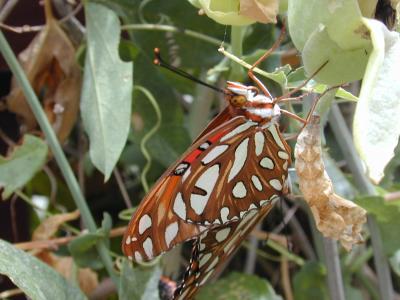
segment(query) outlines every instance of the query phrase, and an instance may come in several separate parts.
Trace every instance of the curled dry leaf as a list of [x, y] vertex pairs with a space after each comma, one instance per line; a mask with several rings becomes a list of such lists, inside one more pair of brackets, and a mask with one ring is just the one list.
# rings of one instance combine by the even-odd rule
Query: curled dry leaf
[[[68, 136], [76, 120], [78, 113], [80, 92], [81, 88], [81, 71], [75, 59], [75, 51], [74, 47], [65, 33], [60, 27], [55, 19], [47, 17], [46, 25], [40, 33], [38, 33], [28, 47], [19, 55], [19, 59], [35, 92], [38, 96], [47, 115], [60, 141], [64, 141]], [[24, 131], [32, 131], [37, 125], [35, 118], [27, 102], [21, 89], [13, 79], [10, 95], [6, 98], [9, 110], [19, 115], [22, 119]]]
[[362, 226], [366, 221], [366, 211], [352, 202], [341, 197], [335, 194], [332, 183], [326, 171], [322, 158], [322, 151], [320, 133], [319, 116], [313, 116], [298, 138], [295, 150], [296, 166], [300, 189], [304, 196], [305, 200], [309, 205], [315, 220], [318, 230], [326, 237], [332, 238], [340, 241], [343, 247], [349, 251], [353, 245], [362, 241], [361, 232]]
[[[52, 216], [44, 220], [34, 231], [32, 239], [33, 241], [50, 239], [55, 235], [59, 228], [63, 223], [77, 219], [81, 213], [77, 210], [70, 213], [60, 214]], [[73, 261], [72, 257], [66, 256], [59, 256], [47, 250], [37, 250], [32, 253], [46, 263], [51, 266], [62, 275], [66, 278], [71, 278], [71, 273], [73, 270]], [[89, 294], [98, 286], [98, 278], [97, 273], [88, 268], [78, 269], [78, 281], [81, 289], [85, 294]]]
[[240, 9], [239, 13], [244, 16], [248, 17], [262, 23], [276, 23], [276, 17], [278, 13], [279, 9], [279, 0], [240, 0]]
[[41, 240], [45, 240], [49, 239], [55, 235], [61, 225], [66, 222], [74, 220], [78, 218], [80, 214], [78, 210], [69, 213], [61, 214], [54, 215], [46, 219], [34, 230], [32, 238], [33, 241]]

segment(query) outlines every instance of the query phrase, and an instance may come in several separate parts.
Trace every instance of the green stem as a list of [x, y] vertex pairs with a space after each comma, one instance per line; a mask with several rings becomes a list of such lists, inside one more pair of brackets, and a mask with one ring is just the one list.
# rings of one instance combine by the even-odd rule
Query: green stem
[[[360, 159], [355, 149], [351, 135], [344, 119], [337, 105], [333, 104], [329, 118], [329, 122], [332, 129], [349, 167], [352, 172], [356, 185], [363, 194], [374, 195], [378, 194], [375, 188], [366, 176]], [[367, 222], [370, 231], [374, 258], [375, 268], [377, 272], [379, 285], [380, 299], [385, 300], [389, 300], [394, 299], [393, 288], [389, 265], [383, 249], [383, 245], [379, 229], [375, 217], [369, 214]]]
[[217, 39], [201, 33], [194, 31], [186, 29], [184, 29], [169, 25], [153, 24], [130, 24], [121, 26], [122, 31], [123, 30], [148, 30], [155, 31], [153, 30], [171, 32], [175, 33], [179, 33], [198, 39], [214, 45], [219, 46], [221, 45], [221, 41]]
[[151, 156], [146, 147], [146, 144], [150, 138], [154, 135], [161, 125], [162, 114], [157, 102], [154, 97], [146, 88], [137, 85], [133, 88], [143, 93], [147, 98], [153, 107], [155, 111], [157, 119], [156, 123], [152, 129], [148, 131], [142, 139], [140, 144], [140, 148], [147, 161], [146, 164], [141, 173], [141, 180], [143, 187], [144, 191], [147, 193], [149, 190], [147, 179], [147, 174], [150, 169], [152, 161]]
[[305, 263], [303, 259], [301, 257], [294, 254], [290, 252], [284, 247], [272, 240], [267, 240], [266, 244], [271, 248], [278, 252], [282, 255], [286, 257], [289, 261], [293, 261], [295, 263], [300, 266], [303, 266]]
[[[231, 26], [231, 46], [232, 54], [237, 57], [242, 57], [243, 53], [243, 36], [244, 28], [246, 27], [238, 26]], [[239, 81], [243, 78], [243, 70], [241, 66], [241, 65], [232, 62], [231, 67], [231, 72], [229, 78], [230, 80]]]
[[[97, 228], [95, 221], [92, 215], [81, 191], [79, 185], [58, 141], [57, 137], [46, 116], [37, 97], [17, 59], [4, 36], [2, 32], [0, 32], [0, 50], [22, 90], [29, 105], [36, 119], [44, 133], [53, 154], [62, 173], [74, 200], [81, 214], [84, 223], [90, 232], [95, 232]], [[118, 278], [115, 273], [113, 267], [113, 262], [109, 254], [105, 241], [99, 241], [97, 245], [97, 250], [108, 272], [114, 283], [118, 286]]]

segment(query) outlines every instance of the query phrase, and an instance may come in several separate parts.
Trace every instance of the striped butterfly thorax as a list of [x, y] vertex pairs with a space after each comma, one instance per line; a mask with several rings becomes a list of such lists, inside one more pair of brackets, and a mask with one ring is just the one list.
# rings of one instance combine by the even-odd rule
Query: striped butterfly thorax
[[[279, 131], [280, 108], [270, 97], [258, 93], [255, 88], [228, 81], [226, 92], [228, 107], [215, 118], [180, 159], [164, 173], [141, 203], [133, 215], [123, 239], [122, 247], [125, 255], [138, 262], [150, 260], [184, 241], [195, 239], [198, 246], [197, 257], [192, 258], [194, 265], [198, 264], [199, 271], [188, 271], [186, 278], [202, 284], [207, 280], [216, 266], [230, 255], [252, 227], [246, 224], [254, 225], [269, 211], [273, 201], [285, 192], [288, 167], [291, 162], [290, 148]], [[214, 263], [204, 265], [207, 269], [202, 272], [204, 259], [212, 256], [209, 261]], [[229, 243], [232, 248], [227, 253], [223, 243]], [[221, 235], [226, 235], [225, 241], [220, 241]], [[185, 293], [185, 289], [181, 287], [180, 292]]]

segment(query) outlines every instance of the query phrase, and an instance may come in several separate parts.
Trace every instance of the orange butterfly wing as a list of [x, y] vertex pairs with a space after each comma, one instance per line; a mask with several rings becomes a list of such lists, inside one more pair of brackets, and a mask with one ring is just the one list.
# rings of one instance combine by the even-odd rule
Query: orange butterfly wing
[[[175, 201], [177, 196], [182, 186], [181, 183], [183, 176], [179, 172], [179, 166], [183, 163], [181, 158], [171, 167], [167, 170], [164, 174], [156, 183], [148, 194], [142, 201], [137, 210], [135, 211], [122, 240], [122, 248], [125, 255], [137, 261], [145, 261], [150, 260], [164, 252], [167, 251], [177, 244], [195, 237], [205, 230], [204, 226], [187, 223], [184, 215], [185, 211], [183, 202]], [[209, 126], [183, 156], [184, 160], [191, 162], [203, 151], [200, 146], [209, 140], [217, 141], [219, 137], [227, 133], [246, 121], [243, 117], [236, 117], [213, 129]], [[227, 119], [227, 109], [219, 116], [211, 123], [215, 126]]]
[[207, 282], [229, 259], [239, 247], [238, 246], [248, 235], [259, 222], [268, 214], [279, 197], [275, 196], [273, 200], [259, 210], [254, 210], [248, 213], [244, 218], [239, 221], [227, 224], [208, 230], [199, 236], [193, 247], [192, 255], [189, 267], [186, 271], [182, 282], [175, 292], [174, 300], [186, 300], [193, 299], [199, 288]]
[[177, 199], [185, 202], [187, 222], [207, 226], [211, 224], [217, 225], [235, 221], [241, 218], [251, 210], [258, 209], [266, 203], [275, 195], [281, 195], [285, 189], [288, 167], [290, 163], [290, 148], [280, 134], [277, 125], [271, 124], [264, 128], [254, 122], [247, 121], [219, 139], [218, 143], [214, 143], [194, 161], [183, 177], [180, 190]]

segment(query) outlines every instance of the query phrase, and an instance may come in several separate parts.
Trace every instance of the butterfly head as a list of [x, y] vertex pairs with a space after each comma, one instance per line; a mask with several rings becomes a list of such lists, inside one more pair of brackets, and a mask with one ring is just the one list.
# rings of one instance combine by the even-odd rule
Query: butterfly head
[[227, 90], [226, 99], [231, 107], [233, 107], [237, 112], [241, 113], [253, 121], [257, 122], [266, 121], [276, 120], [280, 115], [280, 107], [272, 101], [274, 100], [267, 96], [260, 93], [258, 88], [253, 86], [247, 86], [237, 82], [227, 81]]

